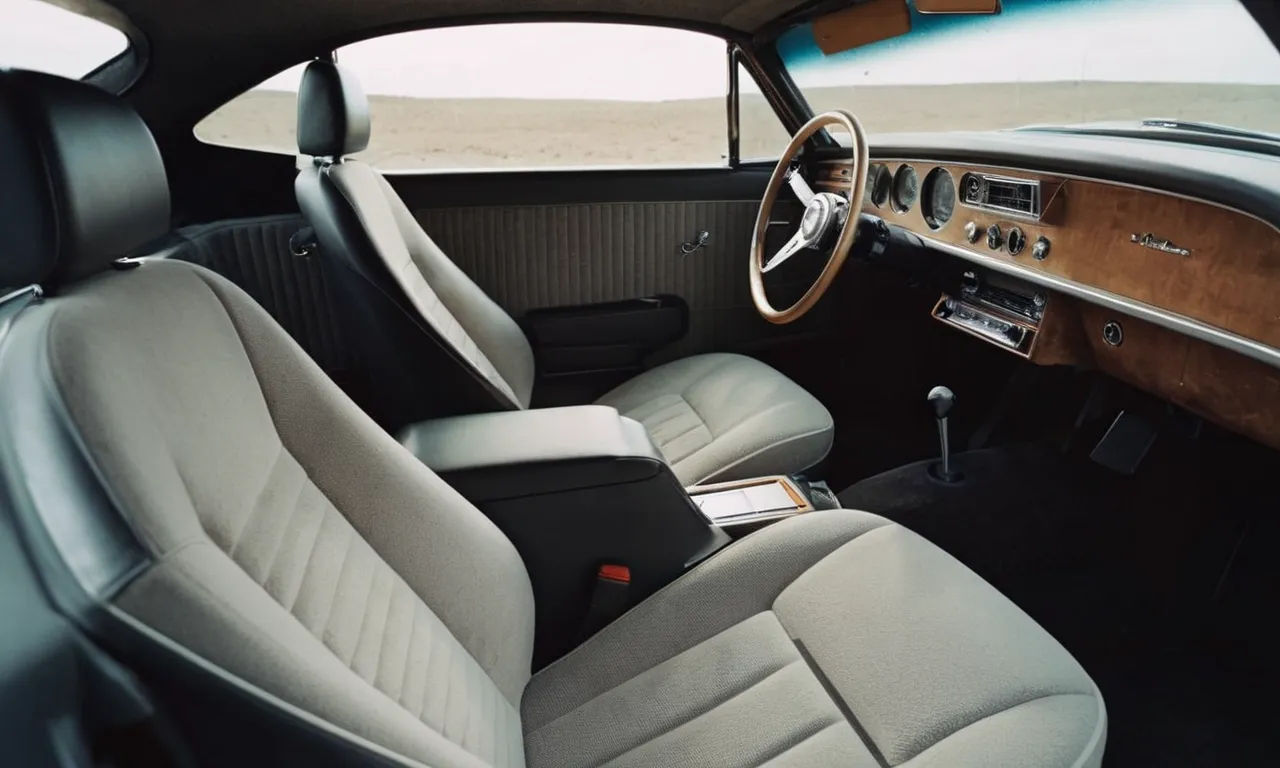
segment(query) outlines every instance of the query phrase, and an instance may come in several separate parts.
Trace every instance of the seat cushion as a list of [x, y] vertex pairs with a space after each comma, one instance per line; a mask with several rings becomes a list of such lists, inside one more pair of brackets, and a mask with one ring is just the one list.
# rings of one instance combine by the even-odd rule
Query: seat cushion
[[572, 653], [535, 675], [521, 701], [529, 766], [815, 766], [1096, 766], [1101, 763], [1106, 713], [1097, 687], [1071, 656], [1036, 623], [970, 570], [914, 533], [872, 514], [840, 510], [810, 513], [770, 527], [730, 547], [621, 618]]
[[628, 381], [596, 401], [644, 424], [678, 477], [686, 486], [774, 474], [788, 474], [805, 470], [823, 459], [831, 447], [835, 427], [829, 411], [815, 398], [780, 372], [755, 359], [736, 354], [708, 354], [686, 358], [654, 368]]

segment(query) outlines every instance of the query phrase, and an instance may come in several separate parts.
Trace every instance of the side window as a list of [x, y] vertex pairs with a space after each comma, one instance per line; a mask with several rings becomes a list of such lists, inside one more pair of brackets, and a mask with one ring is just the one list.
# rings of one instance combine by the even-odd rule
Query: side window
[[742, 161], [765, 160], [776, 161], [791, 140], [791, 136], [747, 69], [739, 63], [738, 70], [739, 104], [739, 156]]
[[[338, 50], [338, 61], [356, 75], [369, 95], [373, 125], [370, 146], [358, 157], [383, 170], [638, 166], [711, 166], [728, 164], [726, 44], [722, 39], [690, 31], [644, 26], [583, 23], [517, 23], [421, 30], [362, 41]], [[295, 154], [296, 94], [302, 65], [279, 74], [222, 106], [195, 126], [197, 138], [212, 143]]]

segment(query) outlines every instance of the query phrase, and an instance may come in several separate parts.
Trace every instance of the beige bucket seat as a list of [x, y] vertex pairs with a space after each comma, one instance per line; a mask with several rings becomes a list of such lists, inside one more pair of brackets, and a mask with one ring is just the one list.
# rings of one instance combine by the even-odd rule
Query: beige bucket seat
[[638, 766], [1070, 767], [1100, 765], [1106, 720], [1102, 697], [1084, 670], [1041, 627], [966, 567], [912, 532], [874, 515], [852, 511], [817, 512], [779, 523], [726, 548], [545, 669], [532, 673], [533, 599], [522, 559], [500, 530], [355, 406], [258, 305], [220, 276], [190, 264], [153, 259], [131, 269], [111, 262], [166, 232], [169, 192], [160, 156], [143, 122], [122, 102], [90, 86], [32, 73], [0, 71], [0, 219], [7, 238], [0, 255], [0, 285], [42, 284], [47, 295], [11, 298], [0, 323], [0, 482], [23, 520], [39, 520], [69, 569], [91, 593], [248, 685], [270, 707], [294, 706], [399, 763], [443, 768]]

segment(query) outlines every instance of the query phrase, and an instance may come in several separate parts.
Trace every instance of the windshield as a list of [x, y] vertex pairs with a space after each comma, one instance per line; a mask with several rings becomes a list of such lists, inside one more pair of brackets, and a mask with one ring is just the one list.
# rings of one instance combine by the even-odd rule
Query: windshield
[[1070, 125], [1161, 118], [1209, 123], [1280, 134], [1280, 54], [1238, 0], [1003, 0], [1003, 12], [993, 16], [919, 14], [912, 0], [910, 33], [828, 56], [819, 51], [810, 23], [792, 29], [778, 41], [778, 53], [815, 112], [839, 108], [854, 111], [871, 133], [1009, 129], [1031, 125]]

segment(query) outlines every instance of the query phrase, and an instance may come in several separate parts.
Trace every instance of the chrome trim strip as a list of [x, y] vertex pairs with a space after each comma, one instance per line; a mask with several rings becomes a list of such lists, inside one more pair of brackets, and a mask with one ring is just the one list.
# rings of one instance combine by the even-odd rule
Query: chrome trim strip
[[1280, 370], [1280, 350], [1262, 343], [1175, 313], [1105, 291], [1026, 267], [1022, 265], [916, 233], [927, 246], [997, 272], [1016, 277], [1160, 326], [1254, 359]]
[[32, 284], [25, 287], [14, 290], [6, 294], [0, 295], [0, 305], [3, 305], [11, 301], [15, 301], [21, 298], [29, 298], [37, 300], [43, 297], [43, 290], [41, 286], [37, 284]]

